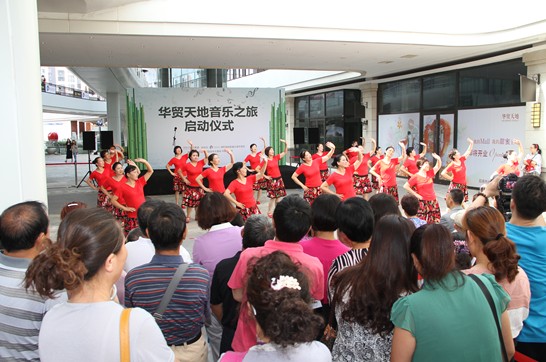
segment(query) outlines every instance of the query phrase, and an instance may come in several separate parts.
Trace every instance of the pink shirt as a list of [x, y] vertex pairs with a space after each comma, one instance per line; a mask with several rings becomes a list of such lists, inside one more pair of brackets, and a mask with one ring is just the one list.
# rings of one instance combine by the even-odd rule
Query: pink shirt
[[354, 172], [354, 166], [350, 166], [345, 169], [345, 173], [342, 175], [337, 172], [332, 172], [332, 174], [327, 178], [326, 183], [329, 185], [334, 185], [337, 194], [342, 195], [343, 200], [356, 196], [356, 193], [353, 184], [353, 180], [352, 176]]
[[[293, 261], [301, 264], [305, 273], [309, 279], [311, 296], [317, 300], [322, 300], [324, 296], [324, 278], [323, 267], [320, 261], [315, 257], [305, 254], [302, 246], [298, 243], [290, 243], [272, 240], [268, 240], [263, 247], [251, 248], [246, 249], [241, 253], [240, 258], [227, 285], [233, 290], [240, 289], [244, 289], [248, 276], [248, 263], [254, 258], [266, 255], [278, 250], [282, 251], [289, 255]], [[234, 351], [239, 352], [247, 351], [251, 347], [257, 344], [255, 320], [250, 315], [247, 303], [246, 293], [243, 290], [243, 299], [242, 299], [238, 322], [234, 338], [232, 344]]]

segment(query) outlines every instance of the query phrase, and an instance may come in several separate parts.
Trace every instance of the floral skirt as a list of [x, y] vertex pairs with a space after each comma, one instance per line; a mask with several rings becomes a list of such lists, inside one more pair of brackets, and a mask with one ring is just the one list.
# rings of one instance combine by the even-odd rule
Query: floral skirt
[[379, 192], [379, 188], [380, 189], [378, 181], [376, 177], [372, 175], [371, 178], [372, 189], [373, 189]]
[[368, 175], [362, 176], [354, 174], [353, 177], [353, 184], [357, 195], [362, 195], [373, 192], [372, 191], [372, 184], [369, 179]]
[[448, 188], [448, 192], [452, 190], [453, 189], [459, 189], [463, 191], [464, 195], [464, 201], [467, 202], [468, 200], [468, 192], [467, 185], [465, 184], [463, 184], [451, 182]]
[[441, 216], [440, 209], [438, 201], [435, 199], [433, 200], [420, 200], [419, 205], [417, 216], [419, 218], [426, 221], [429, 224], [439, 223]]
[[320, 170], [320, 175], [322, 182], [325, 182], [326, 180], [330, 175], [329, 169], [325, 169], [327, 170]]
[[200, 201], [204, 195], [204, 191], [199, 187], [195, 187], [186, 185], [183, 196], [183, 205], [187, 207], [194, 208], [198, 207], [200, 203]]
[[284, 183], [281, 176], [278, 178], [273, 178], [270, 180], [268, 180], [267, 191], [267, 197], [272, 199], [286, 196], [286, 192]]
[[108, 198], [106, 194], [105, 194], [101, 191], [99, 191], [97, 195], [97, 207], [101, 207], [110, 212], [113, 212], [114, 207], [111, 203], [109, 198]]
[[261, 179], [256, 181], [253, 185], [253, 189], [254, 191], [265, 190], [267, 189], [267, 183], [268, 185], [267, 179], [263, 178]]
[[249, 208], [237, 209], [239, 213], [242, 217], [245, 222], [251, 215], [257, 214], [261, 214], [261, 212], [258, 207], [257, 205], [254, 206]]
[[312, 204], [315, 199], [322, 194], [322, 191], [320, 187], [308, 187], [308, 191], [304, 191], [303, 198], [310, 204]]
[[396, 186], [382, 186], [379, 191], [380, 193], [384, 193], [392, 195], [395, 199], [398, 204], [399, 200], [398, 187]]
[[124, 221], [124, 226], [123, 224], [125, 235], [126, 235], [132, 230], [138, 227], [139, 227], [138, 219], [136, 218], [126, 217]]
[[173, 191], [178, 192], [184, 192], [186, 184], [184, 182], [181, 177], [180, 177], [176, 175], [173, 178]]
[[116, 207], [114, 207], [112, 211], [112, 213], [116, 219], [117, 220], [122, 224], [122, 226], [124, 225], [126, 217], [127, 217], [125, 211]]

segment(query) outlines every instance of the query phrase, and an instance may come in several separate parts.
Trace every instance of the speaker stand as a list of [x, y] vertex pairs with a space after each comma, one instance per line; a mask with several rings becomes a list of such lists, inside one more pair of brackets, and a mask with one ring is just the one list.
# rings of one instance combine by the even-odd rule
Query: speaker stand
[[91, 174], [91, 164], [90, 157], [91, 151], [88, 150], [87, 152], [88, 154], [88, 170], [76, 187], [77, 188], [79, 188], [86, 178], [87, 177]]

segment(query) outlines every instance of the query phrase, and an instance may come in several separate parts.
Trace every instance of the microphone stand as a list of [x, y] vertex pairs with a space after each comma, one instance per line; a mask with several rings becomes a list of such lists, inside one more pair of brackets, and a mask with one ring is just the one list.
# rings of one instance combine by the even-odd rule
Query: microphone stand
[[176, 135], [177, 127], [174, 127], [173, 141], [172, 145], [175, 146], [176, 142]]

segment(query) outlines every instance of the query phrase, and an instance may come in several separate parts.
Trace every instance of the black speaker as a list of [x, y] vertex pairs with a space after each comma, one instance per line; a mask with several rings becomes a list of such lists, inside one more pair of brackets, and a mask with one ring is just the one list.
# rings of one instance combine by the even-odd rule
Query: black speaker
[[96, 146], [95, 133], [94, 131], [86, 131], [84, 132], [83, 133], [83, 150], [88, 151], [92, 151], [96, 150]]
[[320, 143], [319, 130], [319, 128], [309, 128], [308, 131], [309, 140], [309, 144], [316, 144]]
[[304, 144], [305, 142], [305, 135], [304, 128], [293, 128], [293, 132], [294, 144]]
[[113, 135], [113, 131], [100, 131], [100, 141], [101, 149], [108, 149], [113, 146], [114, 146]]

